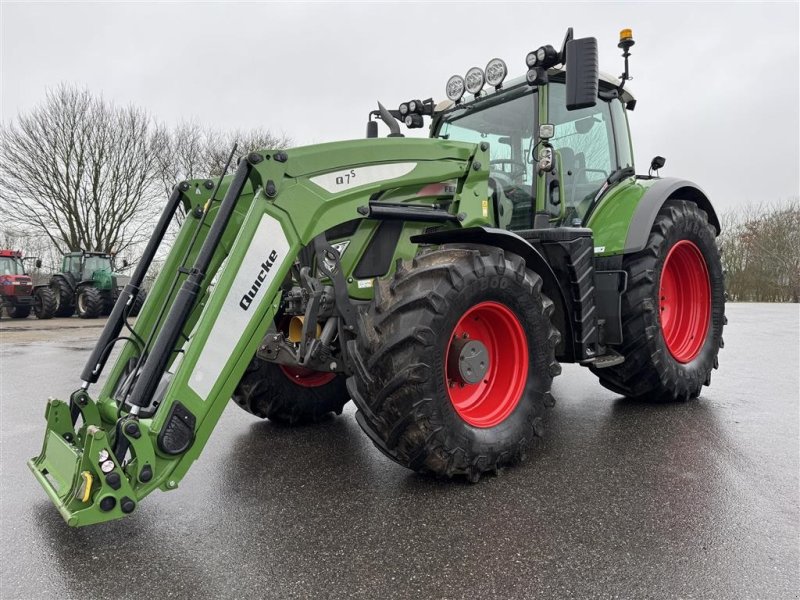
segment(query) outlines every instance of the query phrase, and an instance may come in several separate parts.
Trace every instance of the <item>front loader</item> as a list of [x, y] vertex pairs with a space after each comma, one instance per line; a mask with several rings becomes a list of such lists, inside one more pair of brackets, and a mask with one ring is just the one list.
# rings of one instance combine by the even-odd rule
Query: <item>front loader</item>
[[[474, 480], [521, 460], [543, 434], [545, 410], [555, 402], [550, 387], [563, 362], [579, 363], [593, 370], [602, 384], [620, 394], [659, 402], [696, 398], [717, 364], [724, 318], [722, 275], [715, 239], [720, 226], [706, 195], [690, 181], [635, 174], [626, 116], [636, 102], [625, 86], [631, 37], [626, 29], [620, 43], [627, 64], [620, 79], [597, 74], [597, 42], [592, 38], [574, 39], [570, 29], [560, 51], [546, 45], [528, 55], [526, 77], [505, 83], [506, 65], [498, 59], [448, 81], [446, 102], [412, 100], [391, 111], [382, 106], [371, 114], [367, 139], [280, 150], [258, 150], [241, 159], [232, 177], [182, 182], [174, 190], [136, 269], [120, 296], [69, 400], [48, 400], [43, 451], [28, 464], [68, 524], [78, 526], [112, 520], [131, 513], [149, 492], [174, 490], [203, 449], [229, 399], [259, 417], [292, 423], [316, 421], [354, 400], [357, 421], [378, 448], [391, 459], [416, 471]], [[134, 326], [126, 319], [174, 214], [183, 210], [185, 220]], [[400, 121], [413, 130], [430, 118], [430, 139], [402, 137]], [[98, 393], [91, 394], [117, 342], [125, 343]], [[379, 120], [390, 128], [389, 138], [376, 139]]]

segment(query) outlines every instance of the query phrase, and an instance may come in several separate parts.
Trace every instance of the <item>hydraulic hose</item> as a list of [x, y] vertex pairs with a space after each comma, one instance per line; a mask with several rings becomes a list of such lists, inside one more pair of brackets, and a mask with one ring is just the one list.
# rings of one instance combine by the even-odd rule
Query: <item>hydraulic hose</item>
[[151, 236], [129, 282], [121, 292], [104, 327], [101, 335], [83, 369], [81, 376], [85, 389], [89, 384], [97, 381], [106, 363], [114, 341], [118, 339], [125, 320], [125, 312], [129, 304], [135, 301], [147, 271], [151, 264], [181, 201], [181, 194], [189, 188], [187, 182], [183, 182], [174, 187]]
[[242, 190], [249, 177], [253, 163], [261, 161], [260, 155], [251, 155], [240, 163], [192, 268], [178, 293], [159, 334], [126, 403], [133, 407], [132, 414], [138, 414], [138, 408], [148, 407], [153, 395], [172, 354], [178, 339], [201, 291], [206, 272], [233, 213]]

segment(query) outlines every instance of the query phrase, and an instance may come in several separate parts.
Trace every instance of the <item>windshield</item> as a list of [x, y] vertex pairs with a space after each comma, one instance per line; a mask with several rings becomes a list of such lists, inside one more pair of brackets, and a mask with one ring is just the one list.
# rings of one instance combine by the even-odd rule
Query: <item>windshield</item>
[[100, 270], [111, 271], [110, 259], [108, 257], [96, 256], [87, 256], [85, 262], [85, 273], [89, 276], [93, 273]]
[[507, 99], [508, 95], [502, 95], [496, 99], [504, 102], [468, 104], [445, 117], [438, 133], [438, 138], [475, 143], [488, 142], [490, 157], [490, 182], [496, 207], [496, 213], [501, 226], [512, 230], [530, 228], [533, 210], [535, 193], [534, 168], [531, 158], [533, 149], [536, 120], [536, 95], [534, 89], [529, 88], [517, 93], [515, 98]]
[[0, 257], [0, 275], [24, 275], [24, 268], [22, 262], [19, 258], [11, 257]]

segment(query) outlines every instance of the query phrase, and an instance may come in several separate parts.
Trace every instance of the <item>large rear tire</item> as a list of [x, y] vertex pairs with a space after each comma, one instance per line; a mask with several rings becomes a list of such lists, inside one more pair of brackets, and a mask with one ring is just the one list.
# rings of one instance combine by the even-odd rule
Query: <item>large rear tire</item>
[[36, 318], [44, 320], [49, 319], [53, 317], [56, 311], [57, 302], [55, 296], [49, 287], [37, 287], [34, 292], [34, 301], [33, 308]]
[[73, 291], [68, 282], [62, 276], [56, 276], [51, 279], [50, 286], [53, 292], [56, 303], [55, 317], [70, 317], [74, 314], [75, 310], [73, 302], [74, 298]]
[[331, 413], [341, 415], [344, 406], [349, 400], [343, 375], [286, 367], [265, 361], [254, 357], [233, 394], [232, 399], [236, 404], [253, 415], [286, 425], [297, 425], [321, 422]]
[[85, 286], [78, 289], [76, 307], [79, 318], [90, 319], [97, 318], [101, 313], [103, 305], [103, 300], [100, 291], [92, 287]]
[[605, 387], [624, 396], [653, 401], [687, 400], [699, 396], [703, 385], [710, 385], [712, 369], [718, 368], [718, 353], [723, 344], [722, 333], [725, 322], [723, 272], [715, 238], [716, 233], [704, 212], [693, 202], [669, 199], [658, 213], [646, 246], [642, 251], [625, 257], [623, 267], [628, 273], [628, 288], [622, 303], [623, 344], [615, 349], [625, 357], [625, 362], [617, 366], [593, 370]]
[[413, 470], [449, 477], [463, 475], [476, 482], [482, 474], [520, 461], [543, 434], [544, 409], [554, 403], [550, 390], [553, 377], [561, 372], [554, 353], [560, 336], [551, 324], [552, 302], [541, 293], [542, 281], [520, 257], [489, 247], [445, 247], [403, 262], [392, 280], [377, 282], [374, 299], [364, 318], [365, 335], [349, 345], [356, 370], [347, 385], [359, 409], [357, 420], [379, 449], [396, 462]]

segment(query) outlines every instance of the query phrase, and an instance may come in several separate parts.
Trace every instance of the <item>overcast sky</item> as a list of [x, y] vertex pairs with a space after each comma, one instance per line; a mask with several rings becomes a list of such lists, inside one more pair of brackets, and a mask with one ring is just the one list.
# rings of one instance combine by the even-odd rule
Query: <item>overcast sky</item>
[[620, 28], [632, 27], [636, 44], [632, 49], [630, 86], [639, 101], [631, 119], [638, 172], [645, 172], [652, 156], [662, 154], [668, 161], [661, 174], [692, 179], [708, 192], [720, 211], [747, 203], [784, 200], [799, 193], [799, 4], [557, 3], [282, 4], [272, 3], [2, 3], [2, 119], [5, 124], [41, 101], [47, 89], [61, 82], [78, 83], [117, 102], [145, 106], [156, 118], [172, 123], [189, 118], [224, 128], [266, 127], [290, 135], [298, 145], [364, 136], [366, 117], [378, 99], [391, 108], [410, 98], [443, 98], [447, 77], [498, 56], [508, 62], [511, 78], [523, 74], [525, 53], [547, 42], [558, 47], [568, 26], [574, 26], [576, 37], [598, 37], [602, 70], [618, 75], [623, 65], [616, 45]]

